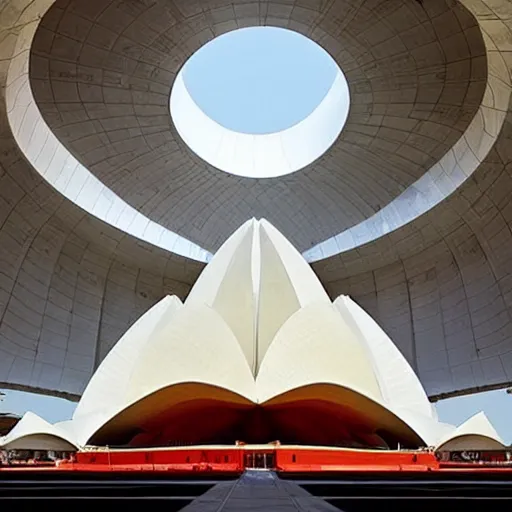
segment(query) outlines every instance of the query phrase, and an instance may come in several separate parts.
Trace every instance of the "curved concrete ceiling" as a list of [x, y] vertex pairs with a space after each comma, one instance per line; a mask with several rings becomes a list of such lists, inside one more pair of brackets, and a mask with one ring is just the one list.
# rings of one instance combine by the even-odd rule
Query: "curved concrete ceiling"
[[[69, 2], [6, 0], [0, 9], [0, 385], [78, 396], [94, 369], [132, 322], [166, 293], [185, 297], [204, 265], [159, 249], [93, 217], [60, 194], [33, 168], [12, 133], [6, 99], [10, 76], [28, 76], [26, 64], [34, 33], [38, 32], [31, 61], [31, 84], [45, 120], [68, 150], [122, 199], [149, 218], [207, 248], [215, 248], [248, 216], [266, 216], [303, 251], [371, 217], [434, 167], [465, 133], [467, 159], [455, 161], [455, 183], [429, 211], [363, 241], [360, 245], [312, 265], [332, 297], [348, 293], [377, 320], [414, 367], [431, 398], [512, 383], [512, 202], [512, 117], [510, 111], [510, 73], [512, 66], [512, 8], [506, 0], [414, 1], [340, 0], [336, 2], [215, 2], [218, 10], [204, 9], [202, 2], [166, 1], [169, 11], [153, 0]], [[270, 23], [301, 31], [346, 60], [340, 64], [349, 81], [353, 102], [348, 124], [332, 150], [306, 170], [278, 180], [250, 180], [229, 176], [205, 165], [180, 142], [169, 117], [167, 93], [180, 62], [144, 66], [142, 56], [151, 54], [147, 44], [124, 47], [125, 39], [156, 33], [173, 48], [181, 46], [183, 60], [208, 39], [235, 26], [234, 15], [239, 26]], [[472, 132], [483, 105], [505, 115], [490, 131], [493, 141], [479, 154]], [[310, 7], [325, 7], [327, 15], [318, 17]], [[134, 158], [127, 148], [145, 151]], [[344, 36], [342, 50], [335, 37]], [[166, 54], [153, 43], [152, 50]], [[139, 48], [136, 58], [129, 48]], [[349, 167], [356, 157], [360, 165]], [[331, 14], [338, 7], [342, 15]]]
[[[415, 368], [430, 395], [444, 397], [458, 393], [506, 386], [512, 379], [512, 324], [511, 320], [512, 292], [511, 268], [512, 242], [512, 206], [509, 199], [512, 187], [511, 94], [512, 7], [509, 2], [468, 2], [482, 31], [487, 46], [488, 75], [485, 104], [494, 115], [482, 114], [476, 137], [470, 135], [465, 141], [467, 148], [463, 158], [456, 157], [453, 168], [458, 175], [454, 193], [414, 220], [366, 244], [313, 264], [314, 268], [331, 295], [336, 296], [341, 292], [349, 294], [380, 320], [381, 324], [409, 360], [415, 361]], [[482, 141], [486, 151], [478, 151]]]
[[[32, 48], [30, 71], [31, 83], [36, 101], [48, 125], [73, 155], [112, 191], [149, 218], [212, 252], [242, 223], [252, 217], [266, 217], [302, 251], [372, 216], [419, 178], [447, 152], [463, 134], [478, 109], [485, 90], [486, 64], [484, 43], [473, 17], [463, 8], [451, 9], [445, 0], [431, 0], [423, 6], [412, 0], [344, 0], [336, 2], [221, 2], [217, 0], [194, 2], [157, 0], [130, 2], [111, 0], [88, 3], [58, 0], [41, 20]], [[257, 25], [270, 25], [288, 28], [306, 35], [329, 51], [345, 74], [350, 87], [351, 111], [343, 132], [327, 153], [300, 172], [276, 179], [256, 180], [227, 175], [206, 163], [189, 150], [178, 135], [169, 112], [169, 96], [176, 74], [192, 53], [215, 36], [236, 28]]]

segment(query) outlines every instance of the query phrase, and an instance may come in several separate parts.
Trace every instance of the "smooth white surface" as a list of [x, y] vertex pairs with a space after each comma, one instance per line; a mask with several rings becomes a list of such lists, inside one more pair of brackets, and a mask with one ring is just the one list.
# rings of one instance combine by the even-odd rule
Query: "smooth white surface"
[[80, 444], [84, 444], [93, 432], [106, 420], [125, 406], [127, 388], [136, 364], [144, 349], [151, 341], [157, 332], [169, 324], [178, 310], [183, 306], [179, 298], [175, 296], [166, 296], [135, 322], [116, 344], [102, 362], [92, 377], [74, 413], [72, 425], [66, 422], [64, 428], [73, 430], [73, 434]]
[[253, 260], [253, 247], [256, 221], [252, 220], [241, 226], [218, 251], [199, 277], [186, 300], [186, 306], [206, 305], [213, 308], [224, 320], [228, 325], [237, 339], [244, 353], [250, 367], [254, 370], [255, 362], [255, 353], [254, 349], [256, 332], [255, 328], [257, 301], [257, 295], [254, 291]]
[[[442, 449], [457, 445], [462, 446], [462, 443], [455, 443], [456, 440], [467, 440], [473, 438], [474, 442], [478, 441], [480, 443], [484, 439], [492, 441], [491, 445], [496, 449], [505, 447], [504, 443], [486, 416], [484, 412], [479, 412], [458, 427], [449, 435], [441, 439], [437, 445], [437, 449]], [[465, 449], [468, 449], [468, 442], [464, 443]]]
[[208, 306], [185, 306], [177, 312], [171, 324], [154, 336], [141, 355], [129, 383], [127, 393], [127, 404], [131, 404], [144, 397], [168, 386], [189, 382], [200, 383], [219, 387], [239, 394], [250, 400], [256, 401], [255, 385], [249, 365], [237, 340], [227, 324], [217, 312]]
[[[293, 390], [318, 384], [329, 384], [340, 390], [352, 390], [400, 418], [429, 445], [436, 445], [442, 437], [446, 442], [462, 436], [482, 436], [501, 442], [485, 416], [476, 416], [457, 429], [438, 421], [416, 376], [401, 354], [382, 330], [364, 311], [347, 297], [340, 297], [333, 305], [310, 267], [288, 241], [269, 222], [250, 220], [235, 232], [218, 252], [197, 282], [184, 305], [175, 297], [166, 297], [139, 319], [125, 334], [99, 367], [85, 392], [72, 420], [56, 426], [61, 438], [73, 438], [77, 445], [84, 445], [107, 422], [136, 402], [160, 390], [176, 386], [176, 398], [180, 397], [180, 384], [199, 383], [216, 388], [228, 390], [254, 403], [264, 403]], [[30, 421], [30, 417], [15, 431], [24, 435], [57, 435], [46, 422]]]
[[180, 136], [194, 153], [218, 169], [236, 175], [252, 178], [273, 178], [292, 173], [305, 167], [323, 155], [335, 141], [339, 135], [347, 119], [350, 103], [348, 85], [343, 73], [339, 71], [329, 91], [317, 108], [306, 118], [292, 127], [275, 133], [255, 135], [237, 132], [225, 128], [207, 116], [196, 104], [187, 89], [181, 71], [177, 77], [170, 96], [170, 108], [173, 121]]
[[447, 451], [468, 451], [466, 450], [476, 451], [483, 450], [481, 451], [494, 450], [502, 450], [506, 447], [501, 443], [488, 437], [475, 434], [469, 434], [457, 437], [445, 443], [440, 449]]
[[289, 242], [270, 224], [264, 220], [258, 221], [252, 219], [239, 228], [222, 246], [197, 280], [186, 301], [187, 306], [203, 304], [213, 308], [227, 323], [236, 337], [255, 375], [276, 333], [286, 320], [301, 308], [311, 304], [320, 303], [330, 306], [330, 300], [311, 268]]
[[302, 308], [315, 304], [331, 305], [331, 301], [309, 265], [304, 260], [293, 246], [269, 223], [265, 220], [260, 220], [258, 265], [260, 269], [258, 290], [258, 338], [257, 342], [258, 362], [258, 367], [260, 367], [267, 352], [278, 332], [288, 319]]
[[[144, 343], [126, 387], [123, 409], [137, 401], [163, 388], [188, 382], [197, 382], [229, 390], [258, 404], [299, 387], [320, 383], [326, 383], [350, 389], [371, 399], [384, 408], [388, 407], [382, 397], [373, 363], [364, 345], [335, 308], [310, 267], [288, 241], [269, 222], [252, 219], [239, 228], [217, 253], [198, 280], [185, 303], [162, 329], [147, 333], [148, 342]], [[109, 419], [95, 413], [75, 418], [83, 423], [79, 429], [92, 435], [95, 427]]]
[[390, 406], [393, 412], [415, 431], [424, 441], [427, 446], [436, 446], [439, 440], [452, 434], [456, 427], [450, 424], [438, 421], [437, 418], [420, 414], [413, 410], [404, 408], [396, 408]]
[[[260, 222], [261, 235], [260, 236], [261, 240], [268, 240], [268, 243], [273, 246], [285, 270], [289, 280], [292, 285], [298, 301], [301, 307], [318, 302], [326, 304], [331, 302], [323, 286], [309, 264], [304, 259], [291, 243], [271, 224], [263, 218]], [[259, 266], [263, 267], [267, 262], [261, 261]]]
[[433, 411], [427, 396], [418, 378], [402, 354], [383, 330], [365, 311], [347, 296], [340, 296], [333, 302], [340, 314], [358, 337], [360, 345], [368, 349], [383, 397], [392, 407], [408, 409], [428, 417], [432, 417]]
[[320, 383], [338, 385], [355, 391], [381, 404], [382, 399], [376, 377], [373, 371], [372, 365], [363, 348], [348, 327], [333, 305], [313, 304], [299, 310], [287, 320], [277, 333], [264, 358], [257, 378], [258, 396], [262, 402], [299, 387]]
[[126, 392], [126, 388], [134, 368], [141, 353], [157, 331], [167, 325], [182, 306], [180, 299], [175, 296], [166, 296], [135, 322], [116, 344], [102, 362], [91, 379], [74, 413], [73, 418], [86, 415], [98, 409], [104, 408], [106, 404], [117, 404], [121, 402]]
[[27, 412], [10, 432], [5, 436], [0, 439], [0, 447], [6, 449], [41, 449], [61, 451], [66, 451], [73, 450], [77, 447], [77, 443], [64, 431], [55, 425], [52, 425], [37, 415], [31, 412]]

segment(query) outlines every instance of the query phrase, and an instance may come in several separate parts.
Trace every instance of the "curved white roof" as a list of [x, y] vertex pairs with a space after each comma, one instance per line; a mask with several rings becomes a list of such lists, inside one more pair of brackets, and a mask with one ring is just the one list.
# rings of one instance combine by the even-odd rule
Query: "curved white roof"
[[[250, 220], [237, 231], [216, 254], [183, 305], [176, 297], [166, 297], [135, 323], [119, 341], [98, 369], [85, 392], [72, 420], [57, 428], [73, 438], [77, 444], [85, 444], [101, 430], [103, 436], [119, 425], [124, 429], [138, 419], [137, 414], [161, 414], [167, 403], [178, 406], [196, 398], [218, 400], [242, 407], [258, 404], [269, 407], [293, 401], [321, 400], [352, 410], [360, 408], [360, 414], [375, 423], [375, 430], [382, 426], [411, 441], [432, 445], [448, 434], [453, 438], [470, 432], [494, 438], [495, 434], [481, 418], [470, 421], [459, 429], [439, 423], [415, 374], [393, 343], [370, 317], [348, 297], [340, 297], [333, 305], [309, 265], [282, 235], [266, 221]], [[25, 421], [20, 426], [34, 432], [53, 432], [49, 427]]]
[[255, 328], [257, 300], [253, 285], [255, 270], [252, 254], [254, 249], [254, 227], [255, 221], [249, 221], [239, 228], [219, 250], [212, 260], [199, 277], [186, 300], [187, 307], [203, 305], [213, 308], [225, 321], [237, 339], [251, 368], [254, 368], [255, 362], [253, 349], [255, 338]]
[[107, 419], [124, 407], [126, 399], [125, 395], [135, 366], [145, 346], [151, 341], [158, 331], [163, 329], [173, 318], [176, 313], [182, 306], [181, 300], [174, 296], [166, 296], [137, 321], [130, 328], [116, 344], [102, 362], [91, 379], [74, 413], [72, 425], [66, 423], [66, 428], [72, 429], [76, 438], [80, 444], [85, 443], [92, 433]]
[[359, 306], [347, 296], [340, 296], [333, 302], [340, 314], [351, 328], [357, 337], [360, 345], [368, 350], [381, 392], [387, 403], [397, 409], [407, 409], [430, 418], [433, 414], [433, 410], [426, 394], [417, 376], [396, 346], [379, 325]]
[[449, 434], [438, 441], [436, 448], [439, 450], [452, 448], [467, 449], [482, 444], [483, 449], [498, 449], [506, 447], [504, 443], [488, 419], [484, 412], [479, 412], [467, 420]]
[[382, 397], [372, 365], [365, 351], [337, 311], [332, 305], [315, 304], [300, 309], [287, 320], [278, 331], [270, 346], [262, 363], [257, 379], [259, 399], [263, 402], [299, 387], [318, 383], [333, 384], [351, 389], [376, 401], [382, 401]]
[[204, 305], [185, 306], [177, 313], [172, 323], [154, 337], [141, 354], [127, 389], [127, 402], [133, 403], [165, 387], [186, 382], [200, 383], [220, 387], [241, 395], [250, 400], [256, 400], [253, 378], [248, 363], [236, 338], [227, 324], [215, 310]]
[[0, 439], [0, 448], [8, 450], [14, 449], [27, 450], [38, 450], [73, 451], [78, 447], [76, 441], [56, 425], [52, 425], [37, 415], [31, 412], [27, 412], [10, 432], [5, 436]]

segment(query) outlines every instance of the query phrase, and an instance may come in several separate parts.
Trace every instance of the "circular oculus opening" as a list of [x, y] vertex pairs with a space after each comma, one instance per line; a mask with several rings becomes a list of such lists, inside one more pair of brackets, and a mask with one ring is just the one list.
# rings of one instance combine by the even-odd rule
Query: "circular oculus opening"
[[323, 155], [338, 137], [347, 119], [350, 104], [348, 84], [344, 75], [330, 55], [315, 42], [293, 31], [274, 27], [253, 27], [233, 31], [213, 39], [193, 54], [177, 75], [170, 97], [170, 112], [179, 135], [194, 153], [213, 166], [228, 173], [249, 178], [271, 178], [286, 175], [302, 169]]

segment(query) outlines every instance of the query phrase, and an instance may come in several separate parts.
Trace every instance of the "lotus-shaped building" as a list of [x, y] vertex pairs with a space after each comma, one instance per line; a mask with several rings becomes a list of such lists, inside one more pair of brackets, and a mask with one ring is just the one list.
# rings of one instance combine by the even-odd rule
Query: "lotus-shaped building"
[[51, 425], [29, 412], [0, 443], [4, 449], [14, 448], [67, 450], [92, 445], [150, 447], [183, 444], [190, 445], [279, 442], [290, 444], [392, 449], [428, 446], [494, 448], [504, 445], [482, 413], [458, 428], [440, 422], [418, 378], [396, 346], [371, 317], [346, 295], [332, 302], [309, 265], [287, 239], [265, 220], [251, 220], [239, 228], [222, 246], [200, 276], [184, 303], [174, 296], [166, 296], [136, 322], [116, 344], [93, 375], [70, 421]]

